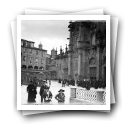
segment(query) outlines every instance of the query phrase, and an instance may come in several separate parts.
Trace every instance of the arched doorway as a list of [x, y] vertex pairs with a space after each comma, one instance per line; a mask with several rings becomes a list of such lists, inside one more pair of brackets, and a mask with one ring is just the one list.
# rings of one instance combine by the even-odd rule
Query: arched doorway
[[41, 67], [38, 69], [42, 70], [45, 68]]
[[26, 65], [22, 65], [21, 69], [22, 68], [23, 69], [27, 69], [27, 66]]
[[35, 66], [34, 69], [37, 70], [38, 68], [38, 66]]
[[28, 69], [33, 69], [33, 67], [32, 66], [28, 66]]

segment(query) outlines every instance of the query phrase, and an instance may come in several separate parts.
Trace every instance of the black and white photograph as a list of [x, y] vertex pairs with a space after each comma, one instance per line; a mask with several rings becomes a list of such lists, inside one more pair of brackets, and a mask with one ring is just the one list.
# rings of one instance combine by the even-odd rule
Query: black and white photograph
[[83, 16], [67, 15], [56, 16], [51, 15], [44, 16], [46, 15], [34, 16], [27, 15], [29, 16], [18, 16], [17, 25], [17, 75], [18, 79], [17, 86], [17, 109], [26, 110], [56, 110], [60, 109], [65, 110], [110, 110], [110, 15], [101, 16], [103, 15], [87, 15]]

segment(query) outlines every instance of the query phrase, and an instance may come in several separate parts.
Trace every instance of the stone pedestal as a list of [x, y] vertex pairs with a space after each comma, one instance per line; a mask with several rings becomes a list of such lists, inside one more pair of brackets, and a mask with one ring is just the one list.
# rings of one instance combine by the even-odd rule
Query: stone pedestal
[[70, 98], [76, 98], [76, 87], [71, 87], [70, 90]]
[[99, 102], [103, 102], [103, 97], [104, 91], [97, 91], [96, 93], [98, 103]]

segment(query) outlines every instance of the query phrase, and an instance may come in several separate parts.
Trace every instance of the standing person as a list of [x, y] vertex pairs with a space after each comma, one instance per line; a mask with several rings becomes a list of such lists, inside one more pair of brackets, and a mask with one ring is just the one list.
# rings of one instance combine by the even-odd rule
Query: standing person
[[64, 80], [62, 80], [62, 87], [64, 87]]
[[28, 103], [33, 102], [35, 102], [36, 94], [37, 94], [36, 87], [33, 82], [34, 81], [30, 81], [30, 83], [27, 88], [28, 96]]
[[49, 88], [51, 85], [51, 80], [49, 80]]
[[58, 102], [59, 103], [64, 103], [65, 101], [65, 94], [63, 92], [65, 91], [61, 89], [57, 92], [59, 92], [55, 97], [55, 98]]
[[47, 88], [48, 87], [46, 82], [47, 81], [43, 80], [43, 84], [40, 89], [41, 102], [42, 104], [43, 100], [43, 94], [44, 92]]
[[43, 93], [44, 102], [48, 103], [51, 102], [52, 96], [53, 96], [51, 92], [50, 90], [49, 92], [49, 88], [51, 87], [46, 87], [46, 89]]

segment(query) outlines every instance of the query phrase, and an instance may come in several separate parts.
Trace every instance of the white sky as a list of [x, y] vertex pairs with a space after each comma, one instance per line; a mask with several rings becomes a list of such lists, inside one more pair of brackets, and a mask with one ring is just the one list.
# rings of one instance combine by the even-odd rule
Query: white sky
[[21, 38], [24, 39], [29, 40], [35, 42], [35, 47], [39, 47], [38, 46], [40, 42], [43, 44], [43, 49], [47, 50], [48, 54], [49, 52], [49, 55], [52, 49], [57, 47], [58, 52], [59, 54], [60, 46], [65, 50], [66, 44], [68, 45], [69, 43], [70, 42], [66, 39], [69, 38], [69, 33], [68, 29], [69, 21], [46, 21], [40, 20], [42, 21], [22, 21], [21, 24]]

